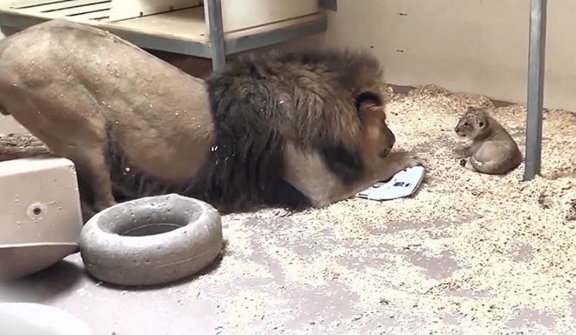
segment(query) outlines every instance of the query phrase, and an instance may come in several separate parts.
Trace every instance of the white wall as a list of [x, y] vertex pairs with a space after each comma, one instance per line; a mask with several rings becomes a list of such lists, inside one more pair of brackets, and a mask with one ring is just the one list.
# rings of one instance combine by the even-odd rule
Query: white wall
[[[338, 0], [339, 11], [329, 15], [329, 31], [322, 37], [312, 41], [327, 46], [372, 48], [385, 66], [385, 78], [387, 82], [400, 85], [413, 85], [434, 83], [452, 90], [484, 94], [496, 99], [518, 102], [524, 102], [526, 98], [529, 21], [529, 0]], [[547, 108], [565, 108], [576, 111], [576, 21], [576, 0], [555, 0], [548, 2], [548, 20], [545, 104]]]
[[[529, 9], [530, 0], [338, 0], [339, 12], [329, 12], [329, 31], [321, 36], [297, 40], [286, 44], [290, 48], [329, 46], [371, 48], [385, 65], [385, 80], [390, 83], [401, 85], [437, 84], [451, 90], [484, 94], [495, 99], [519, 102], [526, 101], [526, 91]], [[576, 112], [576, 21], [572, 13], [576, 13], [576, 0], [555, 0], [549, 1], [546, 67], [545, 106], [549, 108], [565, 108]]]

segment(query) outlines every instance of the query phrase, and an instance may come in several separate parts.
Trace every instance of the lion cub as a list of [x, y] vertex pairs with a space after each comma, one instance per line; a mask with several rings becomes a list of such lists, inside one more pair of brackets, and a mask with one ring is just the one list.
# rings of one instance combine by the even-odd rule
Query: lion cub
[[469, 170], [487, 174], [499, 175], [508, 173], [519, 166], [523, 159], [522, 155], [515, 141], [506, 130], [506, 129], [484, 111], [469, 107], [463, 116], [461, 116], [454, 130], [459, 137], [463, 137], [472, 140], [471, 144], [461, 148], [454, 150], [455, 156], [461, 159], [460, 164]]

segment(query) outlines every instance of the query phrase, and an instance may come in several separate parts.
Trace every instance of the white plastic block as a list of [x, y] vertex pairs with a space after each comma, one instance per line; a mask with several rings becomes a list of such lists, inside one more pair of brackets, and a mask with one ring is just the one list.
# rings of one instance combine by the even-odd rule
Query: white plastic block
[[76, 172], [73, 162], [64, 158], [26, 158], [0, 162], [0, 227], [0, 245], [8, 245], [26, 243], [77, 243], [83, 226]]

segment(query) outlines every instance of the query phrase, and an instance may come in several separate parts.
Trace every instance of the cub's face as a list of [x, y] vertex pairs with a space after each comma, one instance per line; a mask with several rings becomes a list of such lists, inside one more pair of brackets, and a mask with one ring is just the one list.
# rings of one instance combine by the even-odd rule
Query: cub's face
[[460, 137], [471, 139], [473, 139], [483, 132], [483, 131], [488, 125], [487, 119], [480, 113], [470, 108], [467, 112], [460, 117], [456, 126], [454, 129], [455, 133]]

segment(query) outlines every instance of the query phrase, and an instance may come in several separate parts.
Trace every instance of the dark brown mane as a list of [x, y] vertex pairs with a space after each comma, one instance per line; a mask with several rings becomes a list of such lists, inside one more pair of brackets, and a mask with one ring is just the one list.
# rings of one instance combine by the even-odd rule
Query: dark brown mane
[[121, 165], [121, 155], [111, 146], [110, 165], [118, 199], [121, 194], [128, 198], [158, 193], [175, 192], [206, 200], [223, 212], [251, 210], [260, 206], [279, 206], [293, 208], [306, 207], [310, 205], [309, 199], [282, 179], [284, 171], [284, 146], [288, 140], [302, 150], [314, 150], [320, 153], [329, 169], [345, 183], [353, 183], [364, 167], [358, 154], [360, 142], [361, 123], [356, 112], [357, 99], [371, 100], [378, 104], [384, 103], [378, 88], [383, 70], [377, 60], [367, 53], [344, 51], [323, 51], [290, 53], [276, 52], [246, 54], [230, 61], [222, 73], [212, 75], [206, 80], [215, 130], [215, 142], [211, 152], [209, 162], [200, 177], [186, 185], [170, 185], [160, 184], [136, 173], [127, 176], [126, 172], [114, 168]]

